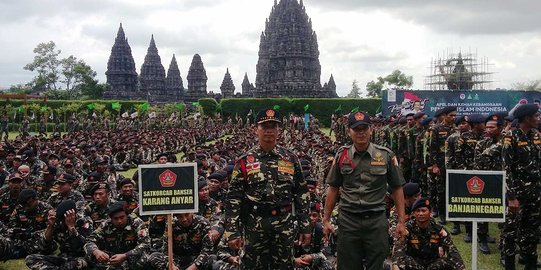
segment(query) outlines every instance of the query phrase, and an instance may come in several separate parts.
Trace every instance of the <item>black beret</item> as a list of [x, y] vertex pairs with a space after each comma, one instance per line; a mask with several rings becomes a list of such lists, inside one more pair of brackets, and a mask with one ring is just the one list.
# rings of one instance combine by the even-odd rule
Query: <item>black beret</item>
[[256, 119], [256, 123], [259, 124], [266, 122], [273, 121], [271, 122], [276, 122], [280, 124], [282, 123], [281, 120], [281, 116], [279, 112], [273, 109], [269, 108], [267, 109], [262, 110], [257, 114]]
[[203, 166], [203, 162], [201, 160], [197, 159], [195, 161], [197, 165], [198, 168], [202, 166]]
[[128, 178], [125, 178], [121, 181], [120, 182], [118, 187], [119, 189], [123, 186], [127, 184], [131, 184], [135, 186], [135, 185], [134, 181]]
[[430, 209], [432, 209], [431, 203], [430, 202], [428, 198], [424, 197], [417, 199], [413, 204], [411, 210], [412, 212], [421, 207], [426, 207]]
[[371, 118], [369, 114], [365, 112], [357, 112], [353, 113], [350, 113], [348, 119], [348, 127], [350, 128], [354, 128], [361, 125], [370, 125], [371, 123]]
[[214, 173], [216, 174], [221, 178], [217, 178], [221, 181], [225, 180], [227, 178], [228, 174], [228, 172], [224, 170], [219, 170]]
[[119, 212], [124, 211], [125, 213], [126, 209], [126, 203], [123, 201], [118, 201], [110, 205], [107, 212], [109, 216], [111, 216], [116, 213]]
[[90, 182], [96, 182], [100, 180], [102, 176], [102, 174], [96, 171], [91, 173], [90, 173], [87, 178], [87, 181]]
[[99, 164], [108, 162], [107, 161], [107, 160], [100, 156], [101, 157], [97, 157], [94, 162], [94, 164]]
[[310, 177], [306, 177], [305, 180], [308, 186], [309, 185], [315, 185], [313, 186], [317, 185], [317, 181], [314, 178]]
[[415, 195], [421, 192], [419, 185], [420, 184], [410, 182], [408, 183], [407, 183], [403, 186], [403, 190], [404, 196], [410, 197]]
[[422, 126], [426, 126], [430, 124], [430, 121], [431, 123], [433, 119], [432, 117], [428, 117], [424, 119], [421, 123]]
[[62, 220], [64, 219], [64, 215], [70, 210], [76, 210], [76, 205], [74, 201], [70, 200], [64, 200], [57, 206], [56, 211], [56, 218], [60, 220]]
[[55, 166], [49, 165], [48, 164], [46, 171], [42, 171], [42, 173], [46, 174], [50, 174], [55, 175], [57, 174], [57, 168]]
[[421, 118], [426, 115], [424, 112], [417, 112], [414, 116], [413, 115], [414, 119], [418, 119]]
[[524, 118], [524, 117], [533, 115], [538, 112], [539, 108], [537, 105], [538, 104], [521, 104], [523, 105], [519, 105], [515, 110], [513, 114], [514, 118], [519, 119]]
[[68, 173], [63, 173], [58, 177], [56, 182], [63, 183], [73, 183], [75, 181], [76, 177]]
[[234, 168], [234, 165], [228, 165], [224, 167], [224, 169], [227, 173], [229, 175], [233, 172]]
[[197, 159], [202, 160], [206, 160], [207, 158], [206, 154], [202, 153], [198, 154], [196, 156]]
[[415, 113], [414, 112], [410, 112], [406, 114], [405, 115], [406, 118], [410, 116], [415, 116]]
[[26, 149], [23, 153], [22, 159], [23, 158], [25, 160], [30, 157], [34, 157], [35, 155], [33, 151], [29, 149], [27, 151]]
[[110, 191], [110, 186], [106, 183], [98, 183], [93, 186], [92, 187], [89, 192], [90, 195], [93, 195], [96, 190], [101, 189], [107, 189], [105, 190]]
[[303, 178], [306, 178], [310, 176], [310, 171], [308, 170], [302, 170]]
[[463, 122], [468, 122], [467, 120], [467, 116], [460, 116], [455, 119], [455, 124], [457, 124], [457, 125]]
[[31, 189], [25, 189], [21, 191], [18, 196], [17, 201], [18, 204], [23, 205], [27, 203], [28, 201], [29, 200], [37, 197], [37, 193], [35, 190]]
[[317, 202], [310, 202], [310, 210], [313, 212], [320, 212], [321, 210], [321, 203], [316, 201]]
[[198, 188], [199, 190], [207, 186], [208, 184], [209, 183], [205, 180], [201, 180], [203, 181], [198, 181]]
[[13, 173], [8, 176], [8, 181], [10, 182], [15, 181], [22, 182], [23, 180], [18, 173]]
[[496, 114], [489, 115], [489, 116], [485, 118], [485, 123], [490, 122], [488, 121], [493, 121], [497, 122], [497, 126], [498, 124], [499, 126], [504, 124], [504, 116], [503, 118], [501, 114], [496, 113]]
[[48, 159], [54, 158], [59, 159], [61, 158], [57, 155], [58, 154], [52, 153], [48, 156]]
[[452, 112], [457, 111], [457, 107], [453, 106], [447, 106], [442, 109], [442, 114], [448, 114]]
[[486, 119], [486, 115], [478, 114], [472, 114], [467, 116], [466, 117], [466, 121], [467, 121], [472, 124], [483, 123], [484, 123], [485, 119]]
[[168, 153], [166, 152], [161, 152], [163, 153], [159, 153], [156, 157], [157, 160], [161, 158], [161, 157], [165, 157], [168, 158]]

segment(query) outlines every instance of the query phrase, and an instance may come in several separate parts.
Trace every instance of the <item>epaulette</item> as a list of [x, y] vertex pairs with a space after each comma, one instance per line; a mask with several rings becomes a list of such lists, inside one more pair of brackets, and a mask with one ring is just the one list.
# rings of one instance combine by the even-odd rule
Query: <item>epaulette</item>
[[386, 151], [390, 153], [393, 151], [388, 148], [387, 147], [375, 144], [373, 144], [374, 147], [380, 150], [382, 150]]

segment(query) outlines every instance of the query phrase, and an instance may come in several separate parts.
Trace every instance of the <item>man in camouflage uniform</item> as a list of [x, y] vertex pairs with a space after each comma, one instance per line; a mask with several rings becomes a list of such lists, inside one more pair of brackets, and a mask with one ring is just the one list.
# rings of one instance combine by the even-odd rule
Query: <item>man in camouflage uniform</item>
[[[172, 233], [173, 241], [173, 253], [175, 266], [179, 269], [206, 269], [210, 267], [209, 255], [213, 254], [213, 243], [209, 233], [210, 229], [210, 223], [204, 217], [190, 213], [184, 214], [175, 214], [173, 221], [173, 229]], [[152, 253], [149, 259], [151, 266], [156, 269], [167, 269], [168, 265], [167, 260], [168, 241], [166, 236], [163, 236], [163, 247], [162, 252], [158, 252]]]
[[440, 115], [434, 115], [437, 117], [442, 117], [443, 121], [434, 125], [431, 129], [430, 133], [430, 137], [428, 167], [430, 177], [429, 184], [431, 191], [429, 192], [440, 217], [440, 222], [445, 224], [445, 217], [446, 213], [445, 206], [445, 179], [446, 175], [445, 160], [445, 143], [447, 138], [452, 134], [453, 126], [452, 126], [456, 116], [456, 107], [449, 106], [444, 108], [440, 111]]
[[224, 237], [228, 240], [228, 245], [234, 249], [239, 249], [244, 239], [244, 254], [241, 259], [240, 269], [293, 269], [293, 243], [297, 234], [294, 224], [296, 220], [303, 244], [310, 243], [310, 231], [308, 215], [308, 206], [309, 194], [297, 156], [288, 150], [276, 145], [280, 130], [281, 118], [278, 111], [271, 109], [267, 109], [258, 113], [256, 120], [257, 125], [256, 132], [260, 144], [240, 157], [235, 166], [225, 204], [225, 216], [226, 220]]
[[17, 201], [18, 204], [11, 215], [8, 225], [10, 232], [10, 236], [13, 241], [14, 251], [13, 249], [12, 259], [22, 258], [36, 250], [35, 238], [37, 237], [37, 232], [46, 228], [47, 224], [48, 211], [52, 208], [47, 204], [38, 200], [36, 191], [29, 189], [25, 189], [20, 192]]
[[[503, 171], [502, 148], [502, 132], [505, 122], [501, 114], [493, 114], [485, 119], [485, 129], [484, 134], [485, 138], [479, 141], [475, 147], [474, 162], [474, 169], [477, 170]], [[500, 249], [503, 245], [503, 234], [500, 237]], [[505, 258], [502, 252], [501, 257], [501, 261], [504, 262]]]
[[430, 134], [429, 130], [433, 119], [430, 117], [425, 119], [421, 121], [421, 126], [422, 128], [419, 133], [416, 137], [415, 142], [415, 157], [414, 164], [418, 171], [417, 173], [419, 177], [418, 181], [420, 188], [424, 193], [428, 197], [430, 197], [429, 191], [428, 178], [427, 163], [429, 140]]
[[328, 270], [333, 269], [332, 266], [323, 253], [323, 227], [321, 221], [321, 202], [310, 202], [310, 225], [312, 229], [312, 235], [310, 245], [306, 246], [302, 246], [299, 242], [296, 247], [295, 262], [296, 270]]
[[56, 181], [55, 180], [57, 172], [57, 168], [53, 166], [49, 165], [48, 165], [43, 169], [41, 178], [37, 180], [34, 187], [33, 188], [37, 191], [39, 199], [45, 201], [49, 199], [53, 192], [55, 183]]
[[8, 180], [7, 187], [3, 188], [0, 197], [0, 221], [6, 224], [8, 223], [11, 215], [13, 211], [17, 205], [17, 199], [22, 189], [22, 178], [15, 174], [11, 174], [13, 175], [8, 176]]
[[415, 125], [414, 113], [409, 113], [405, 115], [406, 124], [402, 128], [398, 130], [399, 152], [397, 153], [397, 157], [399, 160], [400, 167], [403, 173], [405, 179], [412, 180], [412, 162], [414, 155], [413, 140], [413, 136]]
[[541, 133], [537, 130], [539, 123], [539, 114], [537, 104], [523, 104], [516, 108], [514, 115], [520, 125], [506, 134], [503, 139], [503, 164], [506, 171], [507, 198], [509, 209], [503, 231], [503, 252], [505, 256], [505, 269], [514, 269], [514, 264], [517, 244], [520, 248], [520, 254], [525, 260], [525, 270], [536, 269], [537, 257], [537, 245], [539, 237], [538, 232], [541, 220], [540, 216], [541, 206], [540, 201], [539, 186], [541, 182], [541, 174], [540, 170], [541, 162]]
[[[43, 231], [39, 233], [37, 244], [39, 254], [33, 254], [26, 257], [25, 262], [28, 267], [33, 270], [60, 269], [86, 269], [87, 263], [84, 258], [84, 252], [83, 248], [86, 239], [93, 230], [91, 221], [89, 217], [82, 216], [77, 214], [76, 203], [70, 200], [67, 200], [60, 203], [54, 212], [49, 210], [47, 228]], [[56, 255], [44, 255], [51, 254], [58, 248], [60, 249], [60, 254]]]
[[57, 192], [53, 193], [49, 198], [48, 203], [51, 207], [56, 208], [62, 201], [66, 200], [70, 200], [74, 202], [78, 205], [78, 208], [82, 210], [84, 202], [84, 198], [82, 194], [78, 191], [72, 189], [73, 182], [75, 181], [75, 177], [71, 174], [63, 173], [58, 178], [56, 182], [57, 188]]
[[87, 204], [84, 210], [84, 214], [92, 219], [94, 227], [98, 227], [108, 216], [108, 211], [110, 207], [115, 201], [110, 198], [110, 188], [108, 184], [104, 183], [96, 183], [90, 191], [93, 197], [93, 201]]
[[[412, 209], [413, 203], [421, 197], [421, 190], [419, 184], [410, 182], [403, 186], [404, 197], [405, 211], [405, 217], [406, 223], [412, 215]], [[396, 243], [399, 239], [394, 233], [394, 232], [399, 221], [398, 214], [396, 210], [396, 206], [393, 206], [390, 212], [389, 223], [389, 234], [392, 238], [391, 247], [392, 249], [394, 243]]]
[[209, 191], [208, 182], [205, 180], [200, 180], [202, 181], [198, 181], [198, 191], [199, 207], [198, 214], [210, 221], [214, 215], [218, 212], [218, 203], [213, 199], [209, 196]]
[[120, 269], [124, 270], [143, 269], [147, 264], [147, 250], [149, 247], [148, 229], [142, 220], [126, 213], [124, 202], [116, 202], [109, 207], [108, 212], [109, 218], [100, 225], [88, 238], [84, 248], [86, 255], [87, 262], [93, 267], [97, 269]]
[[[482, 139], [485, 128], [484, 124], [486, 117], [485, 115], [473, 114], [466, 117], [466, 121], [471, 125], [471, 129], [461, 133], [457, 141], [455, 150], [456, 154], [456, 159], [454, 163], [456, 169], [470, 170], [474, 170], [474, 160], [475, 148], [478, 142]], [[487, 243], [488, 229], [488, 223], [482, 221], [479, 225], [477, 234], [478, 234], [480, 244], [479, 245], [480, 251], [484, 254], [490, 254], [490, 250]], [[472, 222], [466, 222], [465, 225], [466, 229], [466, 233], [464, 237], [464, 241], [469, 244], [472, 240]]]
[[436, 223], [431, 217], [431, 205], [428, 198], [420, 198], [413, 204], [412, 209], [415, 218], [408, 221], [406, 225], [407, 232], [405, 238], [396, 244], [395, 251], [393, 258], [393, 269], [398, 270], [416, 270], [435, 269], [464, 270], [465, 266], [457, 249], [454, 245], [446, 229], [442, 226]]
[[134, 211], [139, 212], [137, 211], [138, 207], [138, 195], [136, 191], [134, 190], [135, 186], [135, 184], [132, 180], [128, 178], [124, 178], [119, 184], [119, 193], [116, 199], [118, 201], [122, 201], [126, 202], [128, 212], [130, 213]]

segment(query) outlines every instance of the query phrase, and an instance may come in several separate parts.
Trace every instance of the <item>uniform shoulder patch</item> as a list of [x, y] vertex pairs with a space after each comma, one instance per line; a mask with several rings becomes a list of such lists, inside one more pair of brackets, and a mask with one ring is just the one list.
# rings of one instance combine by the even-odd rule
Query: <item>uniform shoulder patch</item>
[[439, 233], [440, 237], [447, 237], [448, 235], [447, 231], [443, 228], [442, 227]]

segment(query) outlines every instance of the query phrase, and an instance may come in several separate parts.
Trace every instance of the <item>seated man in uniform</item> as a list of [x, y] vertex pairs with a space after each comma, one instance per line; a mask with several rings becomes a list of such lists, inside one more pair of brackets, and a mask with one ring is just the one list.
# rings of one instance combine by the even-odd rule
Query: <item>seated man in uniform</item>
[[414, 218], [409, 220], [406, 224], [406, 236], [395, 244], [395, 253], [393, 257], [393, 270], [422, 270], [426, 269], [441, 270], [447, 269], [450, 270], [462, 270], [466, 268], [457, 249], [454, 245], [447, 230], [436, 222], [431, 216], [431, 202], [426, 198], [420, 198], [412, 205], [412, 211]]
[[140, 269], [146, 266], [146, 253], [149, 247], [149, 242], [148, 229], [142, 220], [127, 213], [125, 202], [117, 202], [108, 207], [108, 217], [89, 237], [84, 247], [88, 263], [97, 269], [121, 269], [125, 270], [132, 269]]

